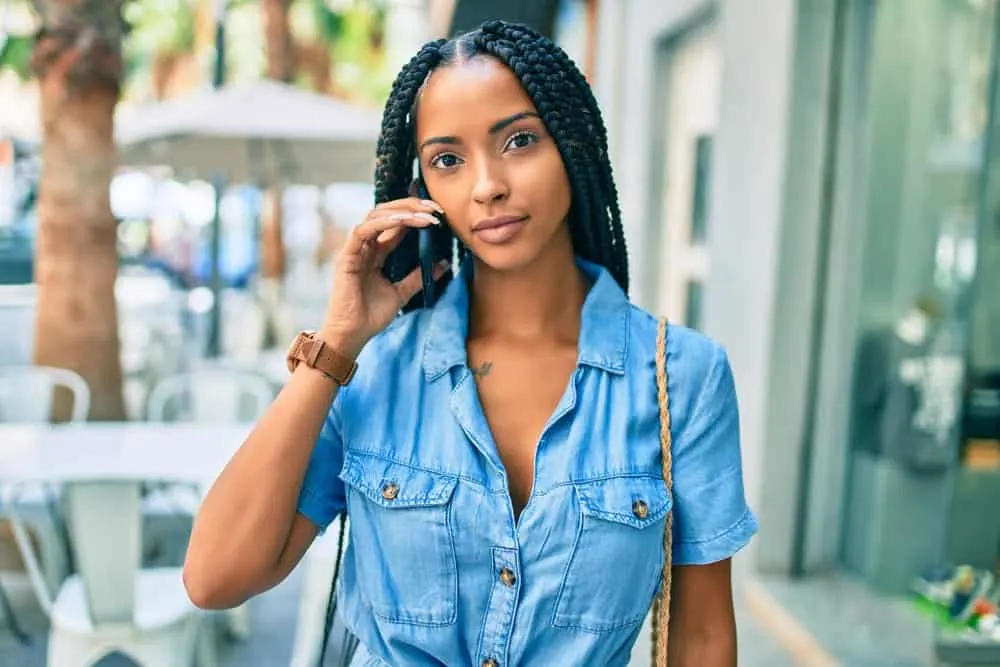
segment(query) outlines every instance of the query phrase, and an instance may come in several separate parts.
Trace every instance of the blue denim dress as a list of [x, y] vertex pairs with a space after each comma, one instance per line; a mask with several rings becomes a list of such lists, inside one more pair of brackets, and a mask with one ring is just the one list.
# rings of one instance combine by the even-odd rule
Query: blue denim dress
[[737, 398], [725, 350], [708, 338], [677, 325], [669, 328], [667, 354], [673, 446], [673, 494], [662, 479], [655, 367], [657, 321], [632, 303], [602, 267], [579, 260], [580, 267], [593, 281], [583, 306], [577, 368], [537, 444], [534, 481], [529, 501], [515, 522], [504, 469], [482, 410], [466, 355], [469, 292], [467, 274], [454, 279], [433, 309], [403, 315], [364, 348], [354, 380], [339, 393], [312, 454], [297, 510], [323, 529], [345, 509], [350, 519], [350, 534], [337, 600], [346, 624], [362, 643], [353, 665], [402, 667], [482, 665], [486, 667], [576, 665], [624, 666], [658, 588], [663, 560], [663, 531], [667, 511], [674, 511], [673, 563], [706, 564], [729, 558], [748, 543], [758, 527], [743, 490]]

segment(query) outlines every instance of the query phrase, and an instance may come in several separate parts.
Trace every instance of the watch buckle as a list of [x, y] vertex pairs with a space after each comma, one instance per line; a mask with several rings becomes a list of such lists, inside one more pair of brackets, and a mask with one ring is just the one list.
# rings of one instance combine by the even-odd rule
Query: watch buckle
[[315, 368], [317, 364], [325, 344], [323, 340], [314, 336], [308, 340], [311, 344], [306, 354], [306, 362], [309, 367]]

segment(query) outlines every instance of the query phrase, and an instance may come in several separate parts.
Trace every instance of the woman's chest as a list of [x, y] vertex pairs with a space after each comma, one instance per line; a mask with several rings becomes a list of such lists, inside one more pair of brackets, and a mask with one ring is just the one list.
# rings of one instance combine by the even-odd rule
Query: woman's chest
[[482, 437], [496, 452], [503, 466], [515, 516], [522, 511], [534, 486], [535, 461], [537, 450], [550, 424], [566, 414], [559, 409], [567, 404], [569, 392], [573, 391], [576, 356], [575, 346], [517, 354], [497, 348], [475, 348], [470, 344], [470, 360], [478, 360], [472, 363], [479, 402], [488, 431]]
[[[516, 458], [533, 463], [530, 501], [556, 487], [590, 479], [660, 473], [659, 412], [653, 391], [638, 391], [637, 380], [579, 368], [557, 379], [525, 376], [519, 384], [496, 368], [478, 382], [472, 371], [464, 368], [450, 383], [442, 381], [399, 394], [390, 394], [386, 400], [370, 402], [362, 413], [345, 409], [344, 445], [347, 455], [395, 464], [394, 474], [417, 478], [433, 476], [460, 480], [462, 484], [493, 495], [509, 492], [509, 462]], [[486, 385], [496, 379], [503, 381], [504, 387]], [[368, 474], [380, 473], [376, 464]]]
[[622, 376], [575, 371], [539, 428], [534, 456], [533, 485], [521, 514], [515, 513], [506, 466], [483, 409], [473, 376], [467, 372], [440, 392], [423, 391], [403, 404], [418, 408], [370, 411], [364, 433], [351, 429], [345, 434], [346, 456], [341, 478], [346, 485], [352, 544], [359, 588], [369, 610], [387, 622], [439, 627], [454, 624], [463, 601], [478, 607], [504, 601], [515, 594], [521, 605], [550, 607], [552, 626], [602, 632], [640, 622], [653, 595], [661, 566], [664, 523], [671, 501], [661, 474], [658, 412], [653, 391], [639, 393]]
[[[657, 469], [640, 472], [612, 471], [595, 478], [565, 479], [558, 483], [537, 486], [520, 516], [515, 518], [508, 492], [448, 472], [405, 466], [377, 457], [348, 454], [342, 478], [346, 484], [353, 559], [359, 593], [367, 608], [378, 618], [388, 623], [442, 628], [460, 622], [463, 611], [481, 610], [499, 614], [515, 601], [530, 614], [542, 613], [552, 627], [603, 634], [640, 624], [654, 595], [662, 567], [665, 520], [672, 502]], [[540, 451], [539, 462], [547, 460]]]

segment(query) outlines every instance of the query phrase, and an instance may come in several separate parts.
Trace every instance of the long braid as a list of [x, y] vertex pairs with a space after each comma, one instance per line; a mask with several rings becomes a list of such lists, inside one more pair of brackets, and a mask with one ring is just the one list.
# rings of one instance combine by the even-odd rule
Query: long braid
[[381, 132], [378, 140], [375, 176], [375, 203], [381, 203], [407, 196], [411, 172], [411, 164], [414, 154], [413, 138], [410, 115], [419, 90], [427, 76], [441, 60], [440, 48], [446, 40], [439, 40], [427, 44], [405, 65], [395, 79], [383, 114]]
[[[425, 45], [402, 70], [393, 85], [386, 107], [379, 141], [375, 179], [375, 199], [379, 203], [407, 196], [415, 157], [413, 122], [415, 100], [426, 78], [436, 67], [484, 54], [496, 58], [517, 76], [560, 152], [572, 190], [569, 224], [575, 254], [605, 267], [624, 291], [629, 291], [628, 258], [617, 193], [608, 154], [607, 133], [598, 104], [587, 81], [568, 55], [551, 40], [522, 25], [493, 20], [485, 22], [480, 29], [449, 40], [438, 40]], [[409, 234], [386, 262], [385, 273], [393, 280], [401, 279], [417, 266], [417, 240]], [[450, 259], [456, 240], [445, 226], [433, 229], [436, 256]], [[419, 306], [419, 297], [405, 307], [404, 311]], [[458, 256], [463, 259], [468, 251], [459, 244]]]
[[[412, 116], [417, 96], [428, 75], [441, 61], [441, 46], [447, 42], [443, 39], [426, 44], [402, 69], [394, 82], [384, 111], [381, 131], [378, 142], [375, 176], [375, 204], [406, 197], [409, 193], [415, 152]], [[400, 245], [387, 259], [384, 270], [390, 280], [397, 281], [406, 276], [417, 265], [418, 241], [415, 235], [406, 235]], [[431, 230], [436, 257], [448, 257], [453, 242], [453, 235], [444, 225]], [[404, 310], [413, 309], [419, 302], [419, 297], [404, 306]], [[452, 276], [451, 272], [438, 283], [443, 287]]]

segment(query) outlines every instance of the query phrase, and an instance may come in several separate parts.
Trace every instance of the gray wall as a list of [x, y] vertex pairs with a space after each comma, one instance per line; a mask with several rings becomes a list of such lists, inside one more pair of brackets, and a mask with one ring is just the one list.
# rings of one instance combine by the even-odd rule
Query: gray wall
[[747, 466], [757, 484], [754, 495], [762, 532], [756, 544], [757, 568], [779, 570], [788, 569], [794, 513], [809, 344], [809, 318], [814, 283], [817, 183], [813, 176], [822, 90], [813, 88], [806, 97], [792, 97], [793, 84], [801, 84], [806, 63], [796, 54], [797, 9], [795, 0], [729, 1], [721, 14], [725, 59], [721, 115], [713, 189], [710, 252], [712, 272], [706, 300], [705, 329], [728, 347], [739, 384]]
[[[608, 122], [633, 270], [633, 298], [641, 305], [655, 304], [657, 257], [635, 250], [649, 245], [656, 222], [648, 218], [654, 196], [649, 176], [655, 163], [650, 146], [656, 131], [653, 99], [658, 45], [713, 12], [720, 29], [724, 62], [719, 129], [716, 139], [708, 246], [711, 267], [707, 286], [703, 329], [727, 347], [738, 383], [748, 495], [762, 522], [755, 548], [758, 566], [771, 572], [789, 569], [811, 343], [812, 308], [815, 301], [822, 175], [829, 92], [827, 81], [832, 3], [815, 0], [727, 0], [716, 3], [691, 0], [630, 0], [602, 5], [600, 69], [595, 82]], [[822, 505], [810, 508], [810, 517], [839, 513], [839, 498], [830, 510], [828, 493], [821, 493]], [[838, 471], [824, 470], [815, 483], [826, 488], [841, 483], [843, 462]], [[836, 540], [809, 558], [817, 564], [834, 561]]]

